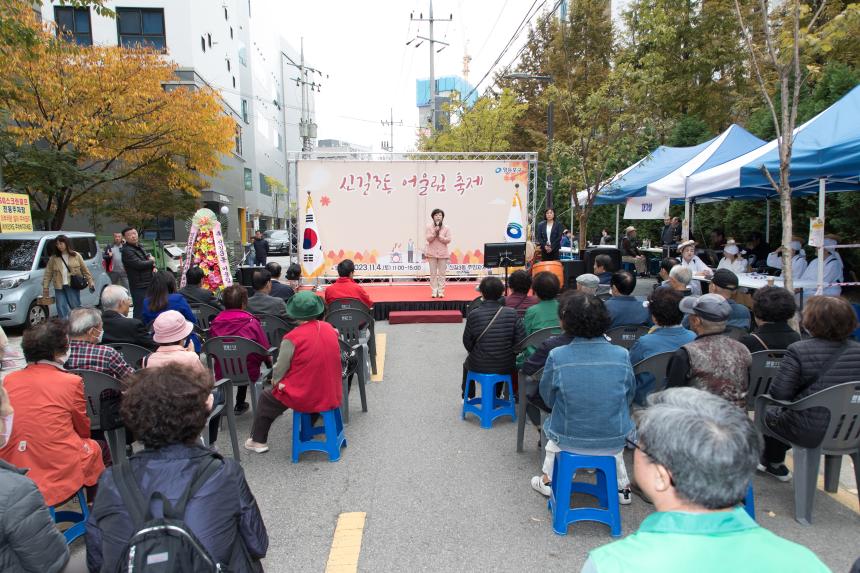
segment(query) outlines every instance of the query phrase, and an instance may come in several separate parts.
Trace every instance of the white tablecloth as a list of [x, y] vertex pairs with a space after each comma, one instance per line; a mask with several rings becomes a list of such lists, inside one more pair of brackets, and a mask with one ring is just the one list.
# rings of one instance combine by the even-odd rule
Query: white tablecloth
[[[739, 286], [747, 289], [756, 290], [767, 286], [769, 278], [774, 280], [774, 286], [784, 287], [783, 279], [779, 277], [771, 277], [767, 275], [758, 273], [743, 273], [737, 275], [739, 280]], [[794, 289], [802, 289], [817, 288], [817, 281], [794, 279], [793, 283]], [[699, 275], [694, 275], [694, 280], [710, 281], [710, 277], [706, 277]]]

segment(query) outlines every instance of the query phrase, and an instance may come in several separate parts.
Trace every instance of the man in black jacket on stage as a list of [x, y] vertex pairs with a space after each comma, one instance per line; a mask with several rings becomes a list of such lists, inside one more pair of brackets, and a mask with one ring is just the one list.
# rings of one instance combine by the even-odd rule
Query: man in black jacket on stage
[[138, 232], [134, 227], [128, 227], [121, 231], [126, 243], [122, 248], [122, 261], [127, 274], [130, 292], [133, 302], [133, 318], [141, 319], [143, 310], [143, 304], [147, 290], [152, 280], [153, 273], [155, 269], [155, 259], [140, 246]]

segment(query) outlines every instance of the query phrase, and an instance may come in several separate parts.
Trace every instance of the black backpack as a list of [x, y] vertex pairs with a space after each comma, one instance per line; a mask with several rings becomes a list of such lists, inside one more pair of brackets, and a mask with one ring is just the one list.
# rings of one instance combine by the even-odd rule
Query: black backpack
[[[220, 456], [213, 454], [201, 462], [189, 487], [173, 507], [161, 492], [154, 492], [148, 500], [144, 498], [129, 463], [115, 464], [113, 473], [120, 495], [132, 518], [135, 532], [127, 544], [116, 569], [117, 573], [131, 572], [140, 573], [204, 573], [226, 571], [224, 567], [213, 559], [183, 520], [187, 503], [194, 495], [222, 465]], [[151, 511], [152, 498], [160, 498], [163, 505], [163, 517], [154, 517]]]

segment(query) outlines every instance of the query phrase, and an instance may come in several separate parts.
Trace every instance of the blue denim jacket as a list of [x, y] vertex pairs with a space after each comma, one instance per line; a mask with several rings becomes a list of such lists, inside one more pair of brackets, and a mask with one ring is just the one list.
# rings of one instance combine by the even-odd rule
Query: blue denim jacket
[[635, 388], [635, 380], [626, 349], [610, 343], [604, 336], [593, 338], [575, 338], [570, 344], [553, 349], [549, 354], [541, 380], [539, 390], [544, 401], [553, 411], [544, 424], [546, 436], [558, 443], [561, 448], [580, 449], [621, 449], [624, 445], [624, 439], [633, 428], [629, 410]]

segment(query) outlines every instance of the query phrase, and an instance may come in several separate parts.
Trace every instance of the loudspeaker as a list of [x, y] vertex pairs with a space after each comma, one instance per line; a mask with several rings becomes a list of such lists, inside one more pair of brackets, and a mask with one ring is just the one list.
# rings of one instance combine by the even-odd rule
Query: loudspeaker
[[613, 272], [617, 271], [621, 269], [621, 250], [615, 247], [600, 246], [586, 249], [584, 256], [585, 264], [587, 270], [583, 272], [594, 273], [594, 259], [599, 255], [604, 254], [609, 256], [612, 260], [612, 268], [607, 270]]
[[252, 282], [253, 276], [256, 271], [265, 270], [265, 267], [259, 266], [239, 266], [237, 270], [238, 276], [238, 280], [241, 285], [248, 287], [252, 287]]
[[581, 275], [586, 273], [586, 263], [582, 260], [566, 260], [562, 262], [564, 273], [564, 282], [565, 288], [576, 288], [576, 278]]

